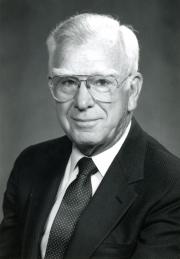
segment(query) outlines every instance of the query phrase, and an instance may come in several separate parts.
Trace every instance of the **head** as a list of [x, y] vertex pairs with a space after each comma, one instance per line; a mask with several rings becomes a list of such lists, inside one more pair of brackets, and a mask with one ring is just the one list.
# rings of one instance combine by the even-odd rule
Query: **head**
[[[48, 38], [47, 42], [49, 54], [49, 73], [50, 77], [59, 76], [72, 76], [81, 80], [72, 98], [56, 99], [56, 107], [59, 120], [62, 127], [67, 135], [80, 150], [82, 152], [87, 155], [91, 155], [99, 153], [113, 145], [122, 135], [130, 121], [133, 113], [136, 107], [142, 84], [142, 75], [138, 72], [139, 50], [138, 41], [132, 29], [128, 28], [112, 17], [105, 15], [83, 13], [70, 18], [61, 23], [53, 30]], [[85, 80], [95, 75], [100, 75], [103, 79], [109, 76], [113, 77], [113, 89], [106, 93], [93, 94], [93, 89], [89, 89], [89, 86]]]

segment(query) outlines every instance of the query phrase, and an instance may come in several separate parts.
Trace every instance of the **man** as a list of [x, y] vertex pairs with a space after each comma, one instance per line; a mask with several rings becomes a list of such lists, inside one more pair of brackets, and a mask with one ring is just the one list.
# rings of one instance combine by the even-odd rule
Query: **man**
[[133, 117], [133, 112], [136, 108], [142, 84], [142, 77], [138, 70], [139, 49], [137, 39], [132, 30], [110, 16], [86, 13], [71, 17], [56, 27], [48, 38], [49, 62], [49, 84], [52, 95], [56, 102], [57, 113], [62, 127], [67, 136], [29, 147], [21, 154], [16, 162], [8, 183], [4, 199], [4, 217], [0, 229], [0, 258], [47, 259], [59, 258], [84, 259], [91, 258], [174, 259], [180, 258], [180, 161], [142, 130]]

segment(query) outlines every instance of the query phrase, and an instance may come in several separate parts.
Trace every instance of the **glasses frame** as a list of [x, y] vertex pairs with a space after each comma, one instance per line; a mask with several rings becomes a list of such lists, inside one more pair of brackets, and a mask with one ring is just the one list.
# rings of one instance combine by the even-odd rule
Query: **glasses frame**
[[[58, 102], [65, 102], [67, 101], [62, 101], [57, 98], [54, 94], [53, 87], [54, 87], [53, 80], [55, 78], [59, 78], [68, 77], [76, 79], [78, 83], [78, 88], [80, 88], [82, 82], [85, 82], [85, 85], [87, 89], [90, 89], [91, 87], [87, 82], [89, 78], [96, 76], [109, 77], [109, 76], [114, 78], [116, 82], [116, 85], [113, 91], [113, 92], [118, 88], [123, 86], [123, 83], [132, 75], [131, 73], [122, 80], [120, 82], [117, 77], [114, 75], [101, 75], [97, 74], [93, 75], [60, 75], [48, 76], [48, 83], [53, 99], [57, 101]], [[78, 77], [86, 77], [86, 79], [81, 79]], [[75, 95], [71, 98], [67, 100], [68, 101], [74, 98]], [[95, 99], [93, 95], [92, 98], [96, 100], [96, 97]], [[91, 96], [91, 93], [90, 94]]]

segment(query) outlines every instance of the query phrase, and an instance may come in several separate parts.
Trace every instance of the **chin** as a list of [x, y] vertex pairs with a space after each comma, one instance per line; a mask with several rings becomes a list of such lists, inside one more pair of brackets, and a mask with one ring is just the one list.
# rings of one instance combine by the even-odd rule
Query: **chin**
[[79, 145], [87, 145], [89, 146], [96, 145], [101, 142], [100, 139], [94, 137], [94, 138], [92, 137], [88, 137], [88, 136], [86, 137], [82, 138], [84, 137], [78, 138], [74, 138], [74, 142], [78, 144]]
[[79, 134], [75, 134], [70, 136], [71, 140], [75, 143], [76, 143], [77, 146], [93, 146], [98, 144], [102, 142], [102, 136], [98, 136], [98, 133], [86, 132], [80, 132]]

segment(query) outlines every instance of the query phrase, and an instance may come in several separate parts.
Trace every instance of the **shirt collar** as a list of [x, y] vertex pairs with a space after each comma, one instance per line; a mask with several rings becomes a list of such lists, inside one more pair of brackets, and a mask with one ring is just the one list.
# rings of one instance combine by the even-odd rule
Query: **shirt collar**
[[[123, 144], [130, 130], [131, 124], [131, 120], [125, 131], [121, 137], [113, 146], [106, 150], [94, 156], [92, 156], [92, 159], [102, 176], [104, 176], [112, 162], [115, 157], [119, 151]], [[79, 151], [75, 145], [73, 145], [71, 156], [70, 161], [71, 159], [71, 168], [70, 173], [71, 171], [72, 173], [76, 166], [78, 161], [83, 157], [84, 157], [84, 154], [83, 154]]]

